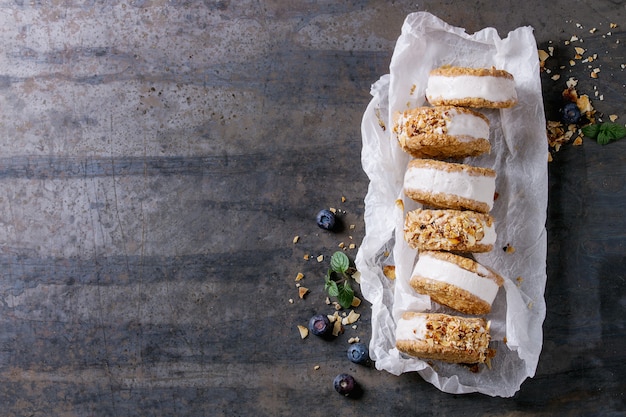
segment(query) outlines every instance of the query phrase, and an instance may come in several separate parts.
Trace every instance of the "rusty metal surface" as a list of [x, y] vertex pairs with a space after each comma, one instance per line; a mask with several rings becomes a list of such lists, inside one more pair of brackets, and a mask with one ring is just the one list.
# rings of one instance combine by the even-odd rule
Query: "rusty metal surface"
[[[369, 311], [364, 302], [359, 323], [332, 342], [300, 338], [296, 328], [316, 312], [329, 312], [323, 289], [324, 264], [314, 260], [319, 255], [330, 256], [340, 242], [358, 244], [363, 236], [363, 200], [369, 183], [360, 166], [360, 120], [368, 102], [370, 85], [386, 72], [405, 15], [413, 11], [428, 11], [470, 32], [492, 25], [503, 35], [521, 25], [532, 25], [540, 48], [556, 47], [550, 65], [562, 78], [542, 73], [547, 116], [555, 116], [566, 78], [579, 78], [578, 90], [590, 95], [600, 115], [616, 114], [621, 125], [626, 119], [624, 57], [626, 5], [619, 1], [529, 3], [480, 1], [468, 8], [452, 1], [409, 2], [171, 1], [35, 2], [0, 0], [0, 379], [2, 416], [110, 416], [203, 415], [211, 416], [372, 415], [621, 415], [624, 411], [625, 368], [624, 273], [626, 269], [624, 223], [626, 140], [602, 147], [587, 138], [581, 146], [564, 145], [550, 164], [548, 281], [544, 347], [536, 375], [511, 399], [443, 394], [414, 374], [396, 376], [351, 364], [345, 358], [348, 337], [370, 338]], [[332, 391], [332, 377], [346, 371], [354, 374], [366, 390], [358, 401], [345, 400]], [[344, 230], [334, 235], [315, 226], [315, 212], [330, 205], [343, 211]], [[592, 80], [588, 64], [570, 65], [572, 34], [584, 39], [583, 48], [598, 55], [592, 66], [602, 71]], [[302, 271], [310, 294], [299, 300], [293, 277]], [[353, 259], [357, 249], [345, 252]]]

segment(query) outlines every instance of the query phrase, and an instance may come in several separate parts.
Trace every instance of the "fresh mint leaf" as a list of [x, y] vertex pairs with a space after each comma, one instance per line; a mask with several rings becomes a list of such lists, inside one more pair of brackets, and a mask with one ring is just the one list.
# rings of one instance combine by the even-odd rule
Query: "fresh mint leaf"
[[330, 279], [327, 279], [325, 283], [325, 289], [328, 293], [331, 296], [335, 296], [333, 297], [339, 296], [340, 293], [338, 284], [334, 281]]
[[596, 139], [599, 133], [600, 129], [600, 125], [596, 124], [592, 124], [585, 126], [581, 129], [584, 135], [593, 139]]
[[615, 123], [604, 122], [606, 123], [588, 125], [582, 128], [582, 131], [585, 136], [596, 139], [599, 144], [604, 145], [622, 138], [626, 136], [626, 127]]
[[348, 270], [349, 266], [349, 260], [346, 254], [340, 251], [336, 251], [332, 256], [330, 262], [331, 269], [336, 272], [340, 273], [344, 273]]
[[609, 143], [609, 142], [618, 140], [626, 136], [626, 127], [615, 123], [604, 123], [600, 125], [600, 130], [598, 134], [597, 139], [598, 143], [603, 145]]
[[346, 309], [350, 307], [352, 303], [354, 296], [354, 292], [350, 285], [348, 281], [344, 281], [343, 285], [338, 286], [339, 293], [337, 297], [338, 297], [338, 301], [341, 306]]

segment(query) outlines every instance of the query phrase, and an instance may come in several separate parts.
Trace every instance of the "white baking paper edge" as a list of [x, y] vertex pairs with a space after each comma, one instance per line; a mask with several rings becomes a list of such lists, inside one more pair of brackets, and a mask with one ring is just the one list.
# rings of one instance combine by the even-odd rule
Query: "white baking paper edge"
[[[547, 164], [548, 150], [536, 44], [531, 27], [520, 27], [501, 39], [495, 28], [487, 28], [470, 35], [464, 29], [451, 26], [432, 14], [420, 12], [407, 15], [392, 57], [389, 74], [383, 76], [371, 87], [372, 98], [364, 114], [362, 122], [362, 166], [370, 181], [365, 201], [365, 235], [355, 260], [356, 267], [361, 272], [361, 293], [372, 305], [372, 338], [370, 342], [370, 354], [378, 369], [397, 375], [414, 370], [442, 391], [455, 394], [477, 392], [492, 396], [511, 397], [517, 392], [525, 379], [534, 376], [542, 346], [542, 326], [546, 310], [544, 298], [547, 243], [545, 226], [547, 205]], [[492, 151], [490, 155], [466, 159], [465, 163], [493, 168], [497, 171], [496, 190], [498, 195], [491, 213], [495, 219], [498, 238], [493, 252], [475, 255], [478, 261], [498, 271], [506, 280], [486, 318], [491, 321], [492, 345], [498, 351], [489, 368], [482, 365], [479, 372], [471, 372], [468, 367], [435, 361], [427, 362], [400, 354], [395, 347], [395, 322], [405, 310], [423, 311], [430, 308], [451, 313], [412, 291], [408, 282], [417, 254], [404, 242], [402, 231], [405, 212], [420, 206], [404, 197], [402, 190], [403, 175], [409, 158], [399, 147], [390, 122], [392, 115], [409, 107], [427, 105], [424, 95], [429, 70], [446, 64], [475, 67], [496, 67], [514, 74], [519, 104], [511, 109], [481, 111], [490, 118]], [[382, 273], [385, 265], [395, 265], [396, 279], [392, 281]], [[515, 253], [507, 253], [501, 249], [508, 244], [515, 248]]]

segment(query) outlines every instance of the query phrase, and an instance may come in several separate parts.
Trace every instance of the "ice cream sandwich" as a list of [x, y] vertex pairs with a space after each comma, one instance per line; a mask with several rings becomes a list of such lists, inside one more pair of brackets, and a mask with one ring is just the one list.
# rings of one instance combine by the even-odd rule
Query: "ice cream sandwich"
[[429, 295], [432, 300], [440, 304], [454, 309], [462, 313], [475, 315], [488, 314], [499, 289], [504, 283], [503, 278], [492, 270], [469, 258], [442, 251], [420, 251], [418, 259], [409, 282], [412, 288], [418, 293]]
[[402, 149], [413, 157], [442, 159], [453, 158], [462, 158], [479, 155], [490, 152], [491, 146], [489, 140], [489, 120], [482, 114], [467, 108], [448, 106], [439, 106], [435, 107], [420, 107], [404, 111], [395, 118], [393, 130]]
[[426, 96], [429, 103], [433, 105], [449, 105], [469, 107], [500, 108], [508, 108], [514, 106], [518, 101], [514, 77], [509, 72], [494, 68], [476, 68], [449, 66], [444, 66], [433, 70], [429, 74], [426, 91]]
[[414, 159], [409, 162], [405, 173], [403, 189], [405, 194], [412, 199], [425, 205], [438, 208], [448, 208], [461, 210], [466, 209], [485, 213], [490, 211], [494, 204], [496, 172], [492, 169], [428, 159]]
[[460, 363], [469, 364], [484, 363], [490, 355], [489, 345], [490, 341], [489, 323], [482, 318], [468, 318], [436, 313], [405, 312], [398, 321], [396, 329], [396, 346], [399, 351], [411, 356], [423, 359], [439, 360], [452, 363]]
[[443, 210], [417, 209], [408, 212], [405, 217], [404, 232], [404, 237], [409, 246], [421, 250], [441, 250], [457, 252], [486, 252], [491, 251], [496, 240], [496, 235], [494, 221], [490, 215], [467, 210], [462, 211], [449, 209]]

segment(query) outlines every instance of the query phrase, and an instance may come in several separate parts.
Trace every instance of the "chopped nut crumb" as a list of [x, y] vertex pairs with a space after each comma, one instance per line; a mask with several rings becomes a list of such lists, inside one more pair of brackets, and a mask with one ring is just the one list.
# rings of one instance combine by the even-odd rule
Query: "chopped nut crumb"
[[330, 298], [328, 297], [325, 298], [325, 303], [326, 305], [330, 305], [331, 303]]
[[555, 81], [559, 79], [560, 79], [560, 75], [558, 74], [556, 74], [552, 76], [551, 79]]
[[351, 305], [353, 307], [357, 307], [361, 304], [362, 300], [359, 298], [355, 296], [354, 295]]
[[298, 288], [299, 298], [302, 299], [306, 296], [305, 295], [309, 292], [309, 289], [305, 287], [300, 287]]
[[298, 272], [298, 274], [296, 276], [295, 281], [299, 281], [303, 279], [304, 278], [304, 274], [300, 272]]
[[313, 369], [315, 370], [319, 370], [320, 369], [320, 365], [315, 365]]
[[304, 260], [308, 261], [310, 259], [310, 255], [309, 254], [305, 254], [303, 257]]
[[349, 245], [349, 249], [354, 249], [356, 248], [356, 244], [352, 243]]
[[356, 322], [359, 319], [360, 315], [361, 314], [357, 313], [353, 310], [351, 310], [349, 314], [341, 320], [343, 325], [352, 324]]
[[395, 266], [393, 265], [384, 265], [383, 268], [383, 273], [388, 279], [393, 280], [396, 278], [395, 270]]
[[332, 333], [334, 336], [338, 336], [343, 331], [343, 327], [341, 321], [341, 320], [336, 319], [333, 324], [333, 328]]
[[293, 239], [293, 243], [296, 244], [299, 240], [299, 236], [296, 235]]
[[338, 245], [338, 247], [343, 249], [345, 247], [345, 243], [344, 242], [340, 242]]
[[357, 335], [357, 337], [352, 337], [348, 339], [348, 343], [350, 344], [357, 343], [361, 340], [360, 339]]
[[317, 261], [318, 262], [322, 262], [324, 260], [324, 256], [322, 255], [320, 255], [316, 257]]
[[582, 136], [578, 136], [573, 142], [572, 144], [575, 146], [578, 146], [582, 145], [583, 141], [583, 140]]
[[305, 339], [308, 335], [309, 332], [307, 326], [297, 325], [297, 327], [299, 331], [301, 339]]
[[341, 198], [342, 203], [345, 202], [346, 202], [346, 198], [347, 197], [343, 196]]
[[291, 304], [295, 303], [293, 302], [295, 301], [291, 298], [287, 301]]
[[609, 115], [609, 118], [611, 122], [615, 122], [618, 118], [618, 115], [614, 114], [610, 114], [612, 115]]
[[334, 214], [338, 213], [337, 212], [337, 209], [333, 207], [330, 207], [329, 210], [330, 211]]

